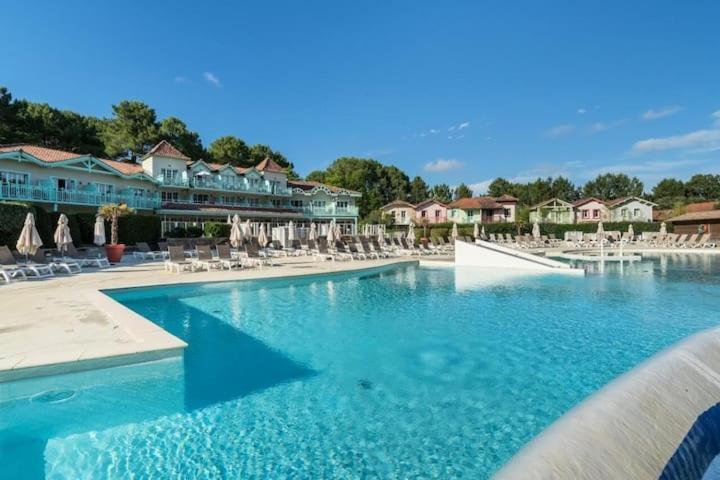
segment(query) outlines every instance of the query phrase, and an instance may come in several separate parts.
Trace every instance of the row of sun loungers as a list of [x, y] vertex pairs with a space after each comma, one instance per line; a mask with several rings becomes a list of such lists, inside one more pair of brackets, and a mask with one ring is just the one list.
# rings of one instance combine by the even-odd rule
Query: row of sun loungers
[[620, 237], [609, 237], [598, 240], [596, 235], [585, 234], [580, 238], [564, 240], [558, 239], [553, 235], [543, 235], [538, 239], [531, 235], [489, 234], [488, 241], [516, 248], [570, 247], [575, 248], [598, 248], [602, 242], [603, 247], [617, 248], [621, 246], [643, 248], [717, 248], [717, 242], [713, 241], [710, 234], [666, 234], [662, 235], [658, 234], [648, 236], [644, 238], [640, 236], [632, 236], [624, 232]]
[[63, 253], [40, 249], [32, 256], [25, 258], [16, 253], [15, 254], [6, 246], [0, 246], [0, 278], [9, 284], [12, 280], [39, 279], [51, 277], [59, 273], [70, 275], [80, 273], [84, 267], [104, 268], [109, 266], [107, 259], [98, 249], [90, 249], [82, 253], [79, 252], [70, 244]]

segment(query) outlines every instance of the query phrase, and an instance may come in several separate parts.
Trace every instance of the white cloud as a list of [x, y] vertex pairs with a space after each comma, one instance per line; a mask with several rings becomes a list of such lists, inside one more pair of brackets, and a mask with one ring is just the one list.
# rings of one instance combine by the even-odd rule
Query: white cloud
[[662, 161], [650, 161], [638, 163], [618, 164], [606, 165], [588, 172], [588, 175], [592, 177], [599, 174], [611, 172], [611, 173], [620, 172], [631, 174], [649, 174], [675, 171], [687, 167], [706, 163], [703, 161], [682, 159], [684, 160]]
[[578, 114], [585, 114], [587, 110], [584, 108], [578, 108], [577, 111]]
[[717, 110], [711, 114], [711, 118], [715, 119], [714, 120], [714, 125], [720, 127], [720, 110]]
[[463, 167], [463, 163], [458, 161], [454, 159], [439, 159], [433, 162], [429, 162], [425, 164], [424, 169], [427, 172], [443, 172], [451, 170], [459, 169]]
[[657, 110], [653, 109], [648, 110], [642, 114], [642, 119], [647, 121], [654, 120], [674, 115], [682, 110], [682, 107], [675, 105], [677, 106], [672, 106], [661, 108]]
[[424, 133], [425, 132], [419, 134], [420, 137], [424, 137], [427, 135]]
[[435, 134], [439, 133], [439, 130], [435, 129], [431, 129], [428, 131], [432, 134]]
[[704, 129], [685, 134], [659, 138], [652, 138], [636, 142], [631, 149], [637, 153], [642, 153], [654, 151], [660, 151], [678, 149], [692, 149], [696, 148], [703, 149], [712, 148], [720, 144], [720, 129]]
[[590, 132], [593, 133], [598, 133], [607, 130], [608, 126], [605, 124], [601, 122], [596, 122], [590, 126]]
[[490, 184], [495, 180], [493, 179], [482, 180], [482, 181], [470, 184], [467, 186], [473, 191], [473, 195], [482, 195], [486, 193], [488, 189]]
[[188, 83], [189, 81], [189, 79], [188, 78], [184, 76], [179, 75], [174, 77], [174, 82], [177, 83]]
[[209, 83], [216, 87], [221, 87], [222, 85], [221, 81], [220, 80], [217, 76], [210, 72], [204, 72], [203, 74], [203, 78]]
[[455, 126], [450, 126], [448, 129], [448, 131], [452, 131], [455, 130]]
[[551, 138], [557, 138], [571, 134], [575, 128], [573, 125], [567, 124], [563, 124], [554, 127], [544, 132], [544, 136]]
[[462, 123], [458, 126], [459, 131], [460, 130], [470, 127], [470, 122], [467, 121]]

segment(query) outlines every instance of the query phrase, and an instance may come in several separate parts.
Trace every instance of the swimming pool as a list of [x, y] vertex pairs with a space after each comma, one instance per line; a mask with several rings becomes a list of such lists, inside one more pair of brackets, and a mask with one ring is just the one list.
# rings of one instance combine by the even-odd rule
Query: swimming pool
[[118, 478], [159, 476], [193, 478], [339, 478], [488, 477], [538, 432], [592, 392], [661, 349], [690, 334], [715, 325], [720, 298], [720, 258], [691, 254], [648, 257], [631, 264], [609, 264], [585, 277], [491, 275], [471, 269], [405, 267], [289, 280], [268, 280], [111, 291], [107, 294], [190, 343], [183, 359], [0, 384], [0, 478]]

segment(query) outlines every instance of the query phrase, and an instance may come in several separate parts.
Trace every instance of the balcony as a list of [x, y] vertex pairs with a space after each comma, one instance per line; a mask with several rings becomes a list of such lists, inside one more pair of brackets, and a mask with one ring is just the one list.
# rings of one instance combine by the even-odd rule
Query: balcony
[[263, 182], [256, 185], [251, 185], [244, 182], [224, 182], [211, 177], [177, 178], [164, 177], [161, 175], [154, 179], [162, 186], [170, 187], [191, 188], [201, 190], [207, 190], [246, 193], [268, 195], [289, 196], [292, 192], [290, 188], [284, 187], [275, 187]]
[[358, 216], [358, 207], [354, 206], [342, 207], [336, 207], [334, 204], [321, 207], [313, 206], [306, 206], [301, 208], [304, 215], [312, 217], [354, 217]]
[[129, 194], [111, 194], [92, 191], [59, 189], [52, 186], [5, 184], [1, 184], [0, 189], [0, 200], [8, 200], [88, 206], [99, 206], [109, 203], [126, 203], [130, 208], [147, 209], [154, 209], [159, 207], [160, 203], [159, 197], [139, 197]]

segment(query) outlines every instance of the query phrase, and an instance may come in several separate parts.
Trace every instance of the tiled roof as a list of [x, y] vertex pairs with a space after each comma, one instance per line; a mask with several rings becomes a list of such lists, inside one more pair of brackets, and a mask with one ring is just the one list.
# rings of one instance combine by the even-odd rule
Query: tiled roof
[[720, 210], [713, 210], [709, 211], [705, 211], [688, 213], [671, 218], [666, 221], [670, 222], [694, 221], [713, 220], [720, 220]]
[[437, 204], [443, 207], [447, 208], [447, 205], [440, 201], [436, 199], [428, 199], [421, 202], [416, 205], [415, 206], [416, 209], [420, 209], [432, 204]]
[[185, 160], [190, 160], [190, 158], [185, 155], [172, 145], [168, 142], [166, 140], [162, 140], [157, 144], [146, 154], [142, 157], [145, 158], [155, 155], [169, 158], [173, 158]]
[[403, 208], [415, 208], [415, 205], [406, 201], [397, 199], [383, 206], [382, 209]]
[[497, 209], [504, 208], [504, 205], [498, 202], [496, 198], [484, 196], [486, 197], [461, 198], [455, 201], [449, 205], [450, 208], [461, 209]]
[[337, 193], [341, 191], [346, 191], [355, 194], [359, 194], [360, 192], [355, 191], [317, 182], [313, 181], [301, 180], [288, 180], [287, 183], [289, 188], [299, 188], [303, 190], [311, 190], [317, 187], [324, 187], [328, 189], [333, 193]]
[[124, 162], [112, 160], [104, 159], [98, 159], [112, 168], [121, 172], [126, 175], [130, 175], [142, 173], [144, 172], [142, 165], [136, 163], [128, 162]]
[[255, 167], [257, 171], [261, 171], [279, 172], [284, 173], [285, 169], [278, 165], [275, 161], [268, 157], [267, 157], [262, 161]]
[[709, 201], [707, 202], [698, 202], [689, 204], [684, 207], [686, 213], [701, 212], [706, 211], [715, 210], [715, 206], [719, 202], [713, 201]]
[[572, 207], [577, 207], [593, 201], [595, 201], [602, 204], [605, 204], [605, 202], [595, 197], [587, 197], [578, 200], [572, 203]]
[[44, 162], [50, 163], [63, 161], [84, 156], [87, 155], [43, 147], [24, 144], [16, 145], [0, 146], [0, 153], [9, 152], [17, 152], [21, 151], [33, 156]]
[[496, 201], [501, 202], [517, 202], [518, 198], [512, 196], [507, 194], [504, 194], [499, 197], [495, 197]]

